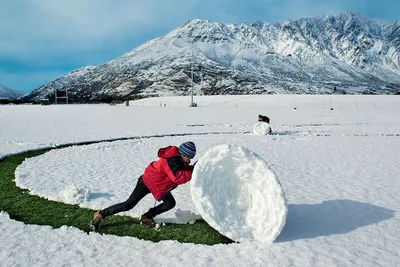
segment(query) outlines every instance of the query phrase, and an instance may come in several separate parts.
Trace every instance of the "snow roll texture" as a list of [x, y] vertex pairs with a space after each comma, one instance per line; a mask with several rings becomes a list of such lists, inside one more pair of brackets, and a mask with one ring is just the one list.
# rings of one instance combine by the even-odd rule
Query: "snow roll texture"
[[199, 159], [194, 170], [191, 182], [191, 196], [197, 210], [207, 223], [222, 234], [237, 242], [260, 241], [272, 243], [280, 233], [286, 222], [287, 206], [283, 189], [277, 177], [264, 160], [253, 152], [242, 146], [225, 144], [210, 149]]
[[268, 123], [264, 122], [258, 122], [254, 124], [252, 128], [252, 133], [256, 135], [262, 135], [260, 136], [268, 135], [270, 132], [270, 125]]

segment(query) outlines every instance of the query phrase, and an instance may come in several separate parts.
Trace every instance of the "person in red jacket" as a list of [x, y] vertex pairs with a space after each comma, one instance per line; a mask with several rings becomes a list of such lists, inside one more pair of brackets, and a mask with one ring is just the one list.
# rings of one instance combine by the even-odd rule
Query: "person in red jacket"
[[155, 226], [154, 217], [175, 207], [176, 203], [171, 191], [179, 185], [184, 184], [191, 180], [193, 169], [195, 165], [190, 165], [190, 160], [193, 159], [196, 153], [196, 147], [193, 142], [189, 141], [182, 144], [178, 147], [174, 146], [170, 146], [158, 149], [158, 154], [159, 160], [151, 162], [145, 170], [143, 174], [139, 177], [135, 188], [128, 199], [121, 203], [113, 205], [105, 209], [97, 211], [94, 215], [93, 219], [90, 224], [93, 230], [98, 230], [101, 222], [106, 217], [124, 211], [132, 209], [142, 198], [151, 193], [157, 201], [162, 201], [162, 203], [150, 209], [140, 217], [142, 223], [148, 226]]

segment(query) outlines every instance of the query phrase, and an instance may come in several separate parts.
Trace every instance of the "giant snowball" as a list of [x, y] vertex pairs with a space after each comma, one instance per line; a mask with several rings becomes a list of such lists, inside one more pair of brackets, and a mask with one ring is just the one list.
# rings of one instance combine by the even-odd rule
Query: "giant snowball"
[[258, 122], [254, 124], [252, 128], [252, 133], [256, 135], [266, 135], [271, 134], [271, 128], [269, 124], [265, 122]]
[[286, 222], [287, 206], [283, 190], [279, 181], [274, 173], [263, 159], [253, 152], [242, 146], [225, 144], [210, 149], [199, 159], [194, 169], [191, 182], [191, 196], [197, 210], [207, 223], [223, 235], [237, 242], [256, 241], [272, 243], [280, 233]]

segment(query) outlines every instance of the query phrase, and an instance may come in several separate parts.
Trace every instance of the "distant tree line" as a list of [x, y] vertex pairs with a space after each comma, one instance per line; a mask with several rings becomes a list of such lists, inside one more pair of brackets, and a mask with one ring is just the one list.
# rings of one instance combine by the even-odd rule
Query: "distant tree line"
[[40, 104], [40, 102], [31, 100], [27, 100], [11, 99], [0, 99], [0, 104], [4, 105], [9, 104]]

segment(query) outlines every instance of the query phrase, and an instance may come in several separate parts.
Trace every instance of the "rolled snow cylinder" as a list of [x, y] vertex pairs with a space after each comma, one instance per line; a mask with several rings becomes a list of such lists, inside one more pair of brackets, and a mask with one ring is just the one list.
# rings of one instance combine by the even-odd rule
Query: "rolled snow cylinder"
[[256, 135], [266, 135], [271, 134], [271, 129], [269, 124], [265, 122], [258, 122], [254, 124], [252, 128], [252, 133]]
[[225, 144], [210, 149], [199, 159], [194, 169], [191, 182], [191, 196], [197, 210], [207, 223], [223, 235], [237, 242], [260, 241], [272, 243], [280, 233], [286, 223], [287, 205], [283, 189], [277, 177], [262, 158], [253, 152], [242, 146]]

